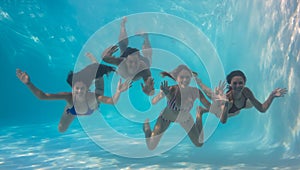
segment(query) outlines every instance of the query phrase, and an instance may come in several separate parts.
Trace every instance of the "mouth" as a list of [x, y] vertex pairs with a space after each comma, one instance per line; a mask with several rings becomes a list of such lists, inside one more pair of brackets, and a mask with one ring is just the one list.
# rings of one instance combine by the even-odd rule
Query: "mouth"
[[235, 89], [237, 91], [241, 91], [243, 88], [244, 87], [239, 87]]

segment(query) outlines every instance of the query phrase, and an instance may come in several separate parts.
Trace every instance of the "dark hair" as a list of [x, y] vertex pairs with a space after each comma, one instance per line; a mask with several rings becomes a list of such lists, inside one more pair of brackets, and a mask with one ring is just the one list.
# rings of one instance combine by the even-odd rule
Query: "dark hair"
[[197, 76], [197, 73], [192, 71], [185, 65], [180, 65], [172, 71], [170, 72], [161, 72], [161, 76], [164, 77], [166, 76], [171, 78], [176, 81], [176, 79], [178, 75], [182, 70], [186, 70], [190, 72], [191, 76], [195, 75], [196, 74]]
[[124, 51], [120, 57], [127, 58], [128, 56], [129, 55], [139, 51], [139, 50], [135, 48], [127, 47], [125, 51]]
[[242, 71], [238, 70], [234, 70], [236, 71], [233, 71], [227, 75], [226, 79], [228, 84], [230, 84], [233, 77], [237, 76], [241, 76], [244, 80], [246, 83], [246, 79], [247, 80], [245, 75]]
[[75, 73], [72, 71], [69, 72], [66, 80], [68, 84], [72, 87], [73, 84], [79, 81], [83, 82], [87, 87], [89, 87], [94, 79], [102, 77], [105, 74], [107, 74], [113, 71], [115, 71], [115, 68], [101, 64], [95, 63], [89, 65], [80, 71], [76, 73]]

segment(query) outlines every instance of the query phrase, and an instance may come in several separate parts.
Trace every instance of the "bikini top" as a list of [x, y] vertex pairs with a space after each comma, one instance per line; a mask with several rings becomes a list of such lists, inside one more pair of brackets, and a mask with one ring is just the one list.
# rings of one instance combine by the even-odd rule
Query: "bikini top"
[[[168, 100], [167, 103], [167, 107], [170, 109], [175, 111], [188, 112], [192, 109], [193, 105], [193, 103], [190, 103], [186, 105], [182, 106], [179, 104], [177, 104], [177, 99], [178, 101], [177, 97], [180, 97], [179, 90], [178, 86], [175, 86], [176, 89], [173, 97], [171, 98], [173, 99]], [[182, 99], [180, 99], [178, 100], [181, 102], [184, 102], [180, 100]]]
[[66, 110], [68, 114], [77, 115], [91, 115], [94, 111], [94, 110], [89, 108], [89, 106], [87, 112], [83, 114], [77, 114], [75, 109], [74, 105], [70, 108], [69, 108]]
[[239, 108], [234, 104], [234, 100], [233, 103], [232, 107], [229, 109], [228, 113], [234, 113], [246, 107], [247, 102], [247, 98], [245, 97], [243, 93], [242, 94], [245, 98], [244, 105], [240, 108]]

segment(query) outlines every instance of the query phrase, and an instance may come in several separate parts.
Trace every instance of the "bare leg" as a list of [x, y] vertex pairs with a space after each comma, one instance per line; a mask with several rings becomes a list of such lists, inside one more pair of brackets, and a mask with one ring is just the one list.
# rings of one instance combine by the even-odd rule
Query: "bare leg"
[[75, 117], [74, 115], [69, 114], [68, 115], [66, 111], [68, 107], [69, 106], [66, 106], [62, 115], [60, 121], [58, 128], [59, 132], [63, 133], [64, 132], [68, 129], [69, 125], [71, 124]]
[[198, 107], [197, 109], [196, 122], [193, 121], [192, 116], [190, 116], [190, 118], [184, 122], [180, 123], [180, 124], [185, 130], [187, 132], [189, 137], [194, 144], [195, 146], [200, 147], [203, 145], [204, 135], [202, 121], [202, 116], [205, 112], [206, 110], [201, 107]]
[[143, 130], [144, 130], [146, 141], [147, 146], [149, 150], [154, 150], [157, 146], [165, 130], [169, 127], [170, 123], [170, 121], [167, 121], [163, 120], [161, 116], [158, 118], [153, 131], [151, 133], [150, 123], [149, 125], [149, 121], [147, 118], [144, 124]]
[[144, 56], [148, 61], [149, 65], [148, 66], [150, 67], [152, 63], [152, 50], [151, 45], [149, 40], [148, 35], [147, 33], [143, 33], [144, 41], [142, 48], [142, 52]]
[[188, 133], [189, 137], [194, 144], [198, 147], [201, 147], [203, 144], [204, 136], [202, 120], [202, 116], [203, 114], [208, 112], [208, 109], [198, 106], [197, 109], [196, 120], [195, 124], [192, 117], [190, 114], [190, 118], [186, 121], [179, 124], [185, 129], [185, 131]]
[[126, 29], [125, 24], [127, 21], [127, 17], [123, 17], [121, 24], [121, 26], [119, 38], [119, 46], [121, 54], [125, 51], [128, 46], [128, 39]]

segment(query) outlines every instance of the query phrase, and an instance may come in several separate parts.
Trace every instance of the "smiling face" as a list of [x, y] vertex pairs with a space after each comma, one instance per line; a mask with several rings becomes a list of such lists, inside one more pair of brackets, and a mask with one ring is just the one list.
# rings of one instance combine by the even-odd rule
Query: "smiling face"
[[234, 76], [231, 81], [230, 85], [232, 89], [233, 90], [237, 92], [238, 92], [242, 91], [245, 86], [245, 82], [243, 78], [244, 77], [238, 76]]
[[190, 71], [189, 71], [185, 69], [184, 69], [180, 71], [178, 75], [176, 80], [179, 85], [179, 86], [183, 88], [188, 86], [190, 83], [192, 75], [191, 75]]
[[80, 98], [85, 96], [86, 95], [88, 90], [87, 87], [83, 82], [79, 81], [75, 83], [73, 87], [73, 95], [77, 96], [75, 97], [80, 97]]
[[135, 74], [137, 72], [139, 64], [139, 55], [137, 51], [136, 53], [134, 53], [127, 56], [129, 57], [127, 57], [125, 62], [126, 64], [127, 69], [129, 74]]

